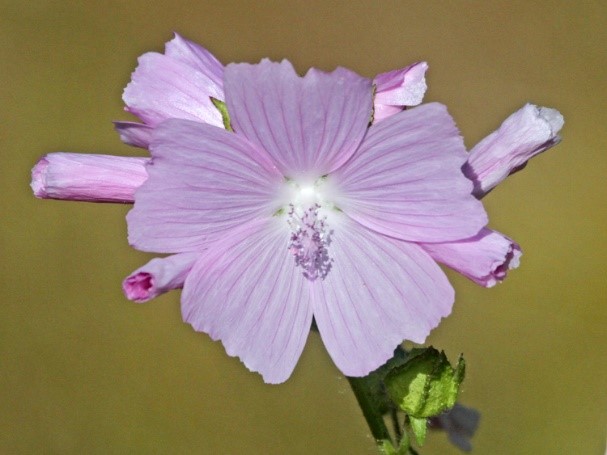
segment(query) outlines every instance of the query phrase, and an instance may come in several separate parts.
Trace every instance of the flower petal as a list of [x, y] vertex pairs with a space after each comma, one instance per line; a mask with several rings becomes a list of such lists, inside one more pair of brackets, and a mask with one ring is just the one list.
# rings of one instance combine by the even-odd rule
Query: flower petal
[[376, 369], [392, 356], [395, 347], [405, 339], [420, 343], [424, 342], [431, 329], [437, 326], [441, 318], [450, 313], [454, 297], [454, 292], [441, 269], [419, 246], [380, 235], [343, 216], [340, 222], [330, 224], [334, 230], [329, 248], [330, 255], [333, 259], [332, 267], [325, 279], [314, 281], [314, 316], [323, 340], [333, 360], [344, 374], [350, 376], [363, 376]]
[[140, 303], [146, 302], [164, 293], [174, 289], [182, 288], [186, 278], [194, 263], [200, 257], [200, 253], [183, 253], [161, 258], [155, 258], [135, 271], [124, 280], [122, 285], [125, 296], [130, 300]]
[[374, 99], [374, 122], [376, 123], [386, 118], [399, 112], [406, 106], [415, 106], [421, 103], [427, 88], [425, 76], [428, 66], [426, 62], [418, 62], [401, 69], [395, 70], [377, 75], [373, 81], [376, 87], [376, 91]]
[[452, 241], [473, 236], [487, 223], [487, 217], [481, 203], [471, 195], [472, 184], [462, 173], [461, 168], [467, 157], [463, 142], [451, 118], [442, 104], [430, 103], [402, 112], [378, 124], [371, 126], [359, 149], [351, 160], [329, 177], [335, 188], [337, 206], [361, 224], [385, 234], [409, 241], [426, 242]]
[[207, 50], [198, 44], [188, 40], [175, 33], [174, 39], [166, 43], [165, 48], [165, 55], [187, 64], [206, 76], [209, 79], [218, 87], [223, 87], [223, 76], [224, 66], [218, 61], [216, 57]]
[[208, 333], [214, 340], [221, 340], [229, 355], [239, 357], [250, 370], [261, 373], [266, 383], [279, 383], [285, 381], [291, 374], [301, 354], [311, 325], [312, 311], [310, 300], [309, 283], [295, 266], [293, 258], [288, 252], [289, 231], [287, 225], [275, 217], [267, 220], [253, 222], [230, 232], [210, 247], [203, 257], [197, 262], [186, 280], [182, 297], [182, 311], [184, 320], [192, 325], [195, 330]]
[[153, 128], [147, 125], [135, 122], [115, 121], [114, 126], [120, 137], [123, 142], [129, 145], [142, 148], [148, 148], [151, 141]]
[[220, 113], [211, 102], [210, 97], [223, 99], [223, 90], [215, 81], [189, 64], [171, 57], [156, 53], [147, 53], [138, 58], [138, 67], [132, 75], [132, 79], [125, 89], [123, 95], [123, 100], [127, 106], [125, 109], [138, 117], [150, 126], [155, 126], [167, 118], [176, 118], [200, 121], [220, 127], [224, 127]]
[[498, 232], [483, 228], [480, 233], [471, 238], [456, 242], [427, 244], [420, 244], [435, 260], [446, 265], [467, 277], [478, 284], [485, 287], [491, 287], [504, 280], [509, 270], [518, 267], [522, 253], [518, 244]]
[[136, 193], [134, 207], [127, 216], [130, 244], [141, 250], [168, 253], [198, 251], [204, 249], [213, 237], [262, 215], [270, 217], [278, 208], [273, 202], [283, 181], [282, 175], [276, 170], [268, 157], [236, 134], [206, 124], [184, 120], [172, 119], [164, 122], [155, 129], [150, 149], [153, 159], [147, 168], [149, 179]]
[[316, 178], [330, 172], [345, 162], [357, 148], [365, 132], [371, 115], [372, 99], [371, 82], [342, 67], [329, 74], [312, 68], [303, 78], [298, 76], [290, 63], [284, 59], [280, 64], [263, 60], [259, 65], [231, 64], [226, 67], [225, 74], [226, 101], [234, 129], [260, 148], [266, 150], [284, 175], [292, 178], [312, 176]]
[[561, 137], [557, 135], [564, 123], [563, 117], [558, 111], [554, 109], [527, 104], [505, 120], [499, 128], [476, 145], [470, 152], [468, 162], [464, 168], [464, 172], [474, 183], [474, 194], [480, 199], [509, 175], [523, 168], [529, 159], [559, 143]]
[[96, 202], [116, 202], [129, 203], [133, 202], [135, 190], [142, 185], [147, 178], [145, 165], [149, 158], [122, 157], [106, 155], [69, 153], [57, 152], [48, 154], [41, 158], [32, 170], [32, 179], [31, 186], [35, 196], [39, 198]]

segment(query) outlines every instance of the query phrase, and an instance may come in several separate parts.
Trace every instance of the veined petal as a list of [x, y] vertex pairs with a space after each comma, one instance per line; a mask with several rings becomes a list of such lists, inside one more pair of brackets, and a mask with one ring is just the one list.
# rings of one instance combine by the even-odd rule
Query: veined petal
[[378, 122], [401, 111], [405, 106], [415, 106], [421, 103], [427, 88], [425, 77], [428, 66], [426, 62], [418, 62], [401, 69], [395, 70], [377, 75], [373, 81], [376, 87], [376, 91], [374, 99], [374, 123]]
[[275, 202], [283, 178], [266, 155], [237, 135], [207, 124], [176, 119], [164, 121], [155, 129], [150, 150], [153, 159], [147, 168], [149, 179], [136, 193], [134, 207], [127, 216], [130, 243], [139, 250], [166, 253], [200, 251], [206, 247], [211, 238], [260, 216], [270, 217], [278, 209]]
[[283, 383], [291, 374], [301, 354], [311, 325], [312, 315], [309, 287], [310, 283], [296, 267], [292, 256], [288, 251], [289, 232], [286, 223], [276, 217], [261, 221], [256, 221], [229, 232], [211, 246], [202, 258], [197, 262], [186, 280], [182, 297], [182, 311], [184, 320], [192, 325], [195, 330], [207, 333], [215, 340], [221, 340], [230, 356], [238, 356], [250, 370], [261, 373], [267, 383]]
[[94, 202], [115, 202], [130, 203], [134, 201], [135, 190], [142, 185], [147, 178], [145, 163], [150, 160], [146, 158], [124, 157], [105, 155], [56, 152], [48, 154], [41, 158], [32, 170], [32, 179], [31, 186], [35, 196], [39, 198], [83, 201]]
[[464, 172], [474, 183], [474, 194], [480, 199], [509, 175], [523, 168], [529, 159], [559, 143], [561, 137], [557, 135], [564, 123], [563, 117], [558, 111], [554, 109], [527, 104], [505, 120], [499, 128], [476, 145], [470, 152], [468, 162], [464, 168]]
[[472, 183], [463, 175], [461, 168], [467, 157], [463, 142], [453, 121], [442, 104], [430, 103], [402, 112], [371, 127], [361, 145], [350, 161], [329, 177], [336, 190], [335, 204], [351, 217], [364, 225], [381, 233], [409, 241], [424, 242], [443, 242], [474, 236], [487, 222], [487, 216], [480, 202], [471, 195]]
[[485, 228], [474, 237], [456, 242], [420, 244], [435, 260], [446, 265], [467, 277], [478, 284], [485, 287], [491, 287], [504, 280], [509, 270], [518, 267], [522, 253], [518, 244], [498, 232]]
[[322, 338], [333, 360], [346, 376], [363, 376], [376, 369], [391, 357], [396, 346], [406, 339], [422, 344], [430, 331], [437, 326], [441, 318], [450, 313], [454, 298], [454, 292], [444, 274], [435, 262], [417, 245], [401, 241], [378, 234], [343, 216], [335, 225], [329, 250], [334, 264], [324, 279], [314, 281], [314, 316]]
[[224, 127], [220, 113], [211, 102], [210, 97], [223, 99], [223, 90], [216, 82], [203, 73], [183, 61], [156, 53], [147, 53], [138, 58], [138, 66], [132, 76], [132, 80], [124, 90], [123, 99], [127, 107], [125, 109], [138, 117], [150, 126], [155, 126], [164, 120], [170, 118], [178, 118], [199, 121], [220, 127]]
[[173, 255], [163, 258], [155, 258], [135, 271], [124, 280], [122, 285], [125, 296], [130, 300], [140, 303], [146, 302], [164, 293], [174, 289], [182, 288], [186, 278], [194, 263], [202, 254], [197, 252], [195, 253], [184, 253]]
[[372, 93], [371, 81], [341, 67], [329, 74], [312, 68], [303, 78], [298, 76], [290, 63], [284, 59], [280, 64], [263, 60], [259, 65], [231, 64], [226, 67], [225, 74], [226, 101], [234, 129], [260, 148], [267, 151], [283, 175], [292, 178], [313, 176], [317, 178], [334, 170], [346, 161], [356, 149], [365, 133], [371, 115]]
[[203, 47], [191, 41], [186, 39], [175, 33], [174, 39], [166, 43], [165, 48], [165, 56], [184, 62], [203, 74], [215, 84], [219, 88], [223, 87], [223, 76], [224, 66], [218, 61], [216, 57]]
[[151, 141], [153, 128], [147, 125], [135, 122], [115, 121], [114, 126], [120, 137], [123, 142], [129, 145], [142, 148], [148, 148]]

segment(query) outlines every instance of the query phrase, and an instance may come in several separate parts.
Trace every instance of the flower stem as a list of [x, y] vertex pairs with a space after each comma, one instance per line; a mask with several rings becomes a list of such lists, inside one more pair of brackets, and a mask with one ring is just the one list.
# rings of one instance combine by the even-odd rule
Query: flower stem
[[361, 409], [373, 436], [378, 442], [384, 440], [392, 441], [390, 434], [384, 421], [382, 411], [377, 400], [374, 396], [371, 390], [370, 377], [348, 377], [347, 378]]

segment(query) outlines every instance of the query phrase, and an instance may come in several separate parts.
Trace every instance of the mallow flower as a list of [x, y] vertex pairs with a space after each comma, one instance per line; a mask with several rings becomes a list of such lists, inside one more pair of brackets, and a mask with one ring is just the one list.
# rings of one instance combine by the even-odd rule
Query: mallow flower
[[[144, 54], [123, 97], [128, 109], [143, 121], [115, 123], [124, 142], [150, 149], [151, 159], [52, 152], [41, 159], [32, 172], [32, 187], [37, 197], [105, 202], [136, 202], [128, 217], [130, 243], [139, 250], [171, 254], [154, 259], [130, 275], [122, 284], [128, 299], [143, 303], [170, 289], [182, 288], [182, 315], [194, 328], [222, 341], [230, 355], [239, 356], [247, 366], [272, 383], [286, 381], [298, 360], [313, 317], [333, 360], [345, 375], [362, 376], [381, 365], [404, 338], [420, 343], [450, 310], [454, 293], [435, 261], [448, 265], [484, 287], [503, 280], [508, 269], [517, 266], [520, 249], [512, 240], [485, 227], [486, 217], [479, 200], [484, 194], [470, 195], [487, 173], [469, 173], [473, 155], [467, 154], [455, 125], [443, 106], [434, 103], [403, 111], [423, 98], [427, 65], [423, 62], [367, 80], [343, 68], [328, 74], [314, 69], [301, 79], [287, 61], [223, 66], [203, 48], [178, 36], [166, 45], [165, 54]], [[513, 128], [500, 128], [498, 137], [472, 150], [508, 167], [558, 142], [557, 128], [545, 128], [541, 117], [522, 117], [526, 140]], [[226, 123], [215, 101], [226, 104], [234, 132], [223, 129]]]
[[461, 137], [445, 107], [435, 103], [404, 111], [368, 128], [373, 102], [372, 82], [342, 68], [329, 74], [313, 69], [301, 79], [287, 60], [276, 64], [265, 59], [259, 65], [233, 64], [225, 67], [224, 91], [234, 133], [205, 123], [172, 118], [154, 127], [150, 149], [152, 160], [147, 166], [148, 178], [135, 194], [135, 205], [127, 217], [130, 243], [139, 250], [161, 253], [200, 253], [193, 264], [184, 259], [183, 268], [191, 268], [183, 284], [182, 303], [183, 318], [196, 329], [222, 341], [228, 354], [240, 357], [249, 369], [260, 372], [268, 383], [282, 382], [289, 377], [305, 344], [313, 317], [331, 357], [345, 375], [362, 376], [382, 365], [405, 338], [420, 344], [452, 307], [453, 292], [441, 269], [416, 242], [442, 242], [472, 237], [488, 222], [481, 203], [471, 195], [472, 184], [460, 171], [467, 158]]

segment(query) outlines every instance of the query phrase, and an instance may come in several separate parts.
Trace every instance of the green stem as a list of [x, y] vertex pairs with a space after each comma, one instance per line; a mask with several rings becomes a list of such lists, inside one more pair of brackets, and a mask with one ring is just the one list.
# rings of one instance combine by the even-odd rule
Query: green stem
[[397, 444], [400, 444], [403, 435], [402, 432], [401, 427], [398, 416], [398, 411], [395, 407], [391, 409], [391, 414], [394, 432]]
[[368, 377], [347, 377], [348, 380], [374, 438], [378, 441], [387, 440], [392, 442], [391, 437], [384, 421], [382, 412], [378, 405], [377, 401], [371, 392], [370, 385]]

